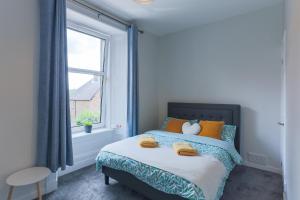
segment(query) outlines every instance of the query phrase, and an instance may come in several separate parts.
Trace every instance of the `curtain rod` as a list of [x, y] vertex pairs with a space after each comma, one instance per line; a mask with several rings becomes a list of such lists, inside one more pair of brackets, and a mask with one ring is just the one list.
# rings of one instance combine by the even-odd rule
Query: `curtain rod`
[[[111, 19], [115, 21], [128, 27], [130, 26], [130, 23], [127, 22], [117, 17], [116, 17], [109, 13], [105, 11], [95, 7], [96, 6], [93, 6], [81, 0], [70, 0], [85, 7], [98, 13], [100, 14], [98, 15], [102, 15]], [[145, 32], [142, 30], [138, 29], [139, 33], [143, 34]]]

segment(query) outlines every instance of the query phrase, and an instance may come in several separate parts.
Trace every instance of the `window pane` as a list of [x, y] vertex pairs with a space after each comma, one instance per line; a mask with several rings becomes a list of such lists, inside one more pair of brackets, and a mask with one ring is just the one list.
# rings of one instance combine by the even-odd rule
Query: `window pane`
[[77, 68], [98, 71], [103, 71], [103, 53], [105, 41], [101, 39], [93, 36], [69, 29], [67, 30], [68, 44], [68, 66], [73, 68]]
[[102, 103], [103, 81], [103, 76], [98, 76], [76, 73], [69, 73], [69, 81], [70, 103], [70, 107], [71, 121], [72, 127], [77, 126], [82, 126], [85, 121], [91, 121], [95, 124], [101, 122], [101, 107]]

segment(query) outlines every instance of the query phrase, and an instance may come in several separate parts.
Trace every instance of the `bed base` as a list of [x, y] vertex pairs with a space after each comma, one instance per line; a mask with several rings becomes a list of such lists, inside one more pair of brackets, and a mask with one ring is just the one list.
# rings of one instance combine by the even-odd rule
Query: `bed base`
[[138, 179], [134, 176], [129, 173], [104, 166], [102, 166], [102, 171], [105, 176], [105, 184], [109, 186], [109, 178], [112, 178], [116, 180], [121, 184], [126, 186], [131, 189], [152, 200], [188, 200], [184, 198], [176, 195], [170, 194], [165, 193], [154, 188], [145, 183]]

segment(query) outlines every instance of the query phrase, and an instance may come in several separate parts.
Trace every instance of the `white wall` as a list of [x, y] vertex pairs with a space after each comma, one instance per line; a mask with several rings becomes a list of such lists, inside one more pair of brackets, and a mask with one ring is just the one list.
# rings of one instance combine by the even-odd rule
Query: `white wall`
[[141, 133], [147, 130], [156, 129], [157, 127], [158, 119], [157, 121], [158, 111], [157, 97], [158, 91], [157, 77], [158, 69], [158, 38], [150, 33], [139, 34], [139, 57], [138, 55], [139, 63], [139, 101], [140, 105], [139, 112], [139, 129]]
[[282, 4], [245, 15], [239, 16], [212, 24], [165, 36], [159, 39], [160, 57], [158, 89], [159, 93], [159, 123], [166, 115], [167, 102], [173, 101], [178, 102], [192, 102], [238, 104], [242, 105], [241, 126], [241, 148], [243, 157], [247, 159], [246, 154], [250, 152], [266, 156], [268, 161], [266, 166], [254, 165], [265, 169], [280, 172], [281, 165], [280, 150], [280, 130], [277, 124], [280, 118], [281, 78], [281, 45], [283, 29], [283, 19]]
[[127, 93], [128, 85], [127, 87], [128, 61], [128, 56], [127, 51], [128, 47], [127, 32], [122, 33], [124, 34], [116, 35], [112, 36], [111, 41], [111, 54], [109, 75], [108, 77], [110, 96], [110, 110], [108, 110], [110, 120], [111, 128], [121, 127], [116, 130], [118, 138], [123, 138], [127, 136], [128, 129], [127, 126]]
[[[5, 182], [6, 177], [11, 173], [23, 168], [33, 165], [35, 160], [36, 134], [35, 126], [36, 122], [36, 111], [37, 95], [36, 93], [38, 53], [39, 29], [38, 0], [27, 0], [25, 1], [13, 0], [1, 2], [0, 11], [0, 23], [1, 25], [0, 38], [0, 125], [1, 129], [0, 134], [0, 199], [6, 199], [7, 189]], [[15, 191], [18, 193], [18, 189]]]
[[299, 27], [300, 15], [299, 11], [300, 9], [300, 2], [297, 0], [287, 0], [286, 19], [287, 37], [286, 72], [286, 143], [286, 161], [287, 161], [286, 165], [287, 197], [288, 200], [298, 200], [300, 197], [300, 176], [299, 172], [300, 166], [300, 159], [299, 155], [300, 149], [300, 125], [299, 121], [300, 117], [300, 93], [299, 89], [300, 83], [300, 25]]

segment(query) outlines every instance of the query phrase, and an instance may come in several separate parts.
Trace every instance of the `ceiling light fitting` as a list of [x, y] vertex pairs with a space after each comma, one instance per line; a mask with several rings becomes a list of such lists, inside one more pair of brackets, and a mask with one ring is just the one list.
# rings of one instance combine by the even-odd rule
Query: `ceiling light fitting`
[[133, 0], [137, 3], [143, 5], [148, 5], [154, 2], [152, 1], [154, 0]]

